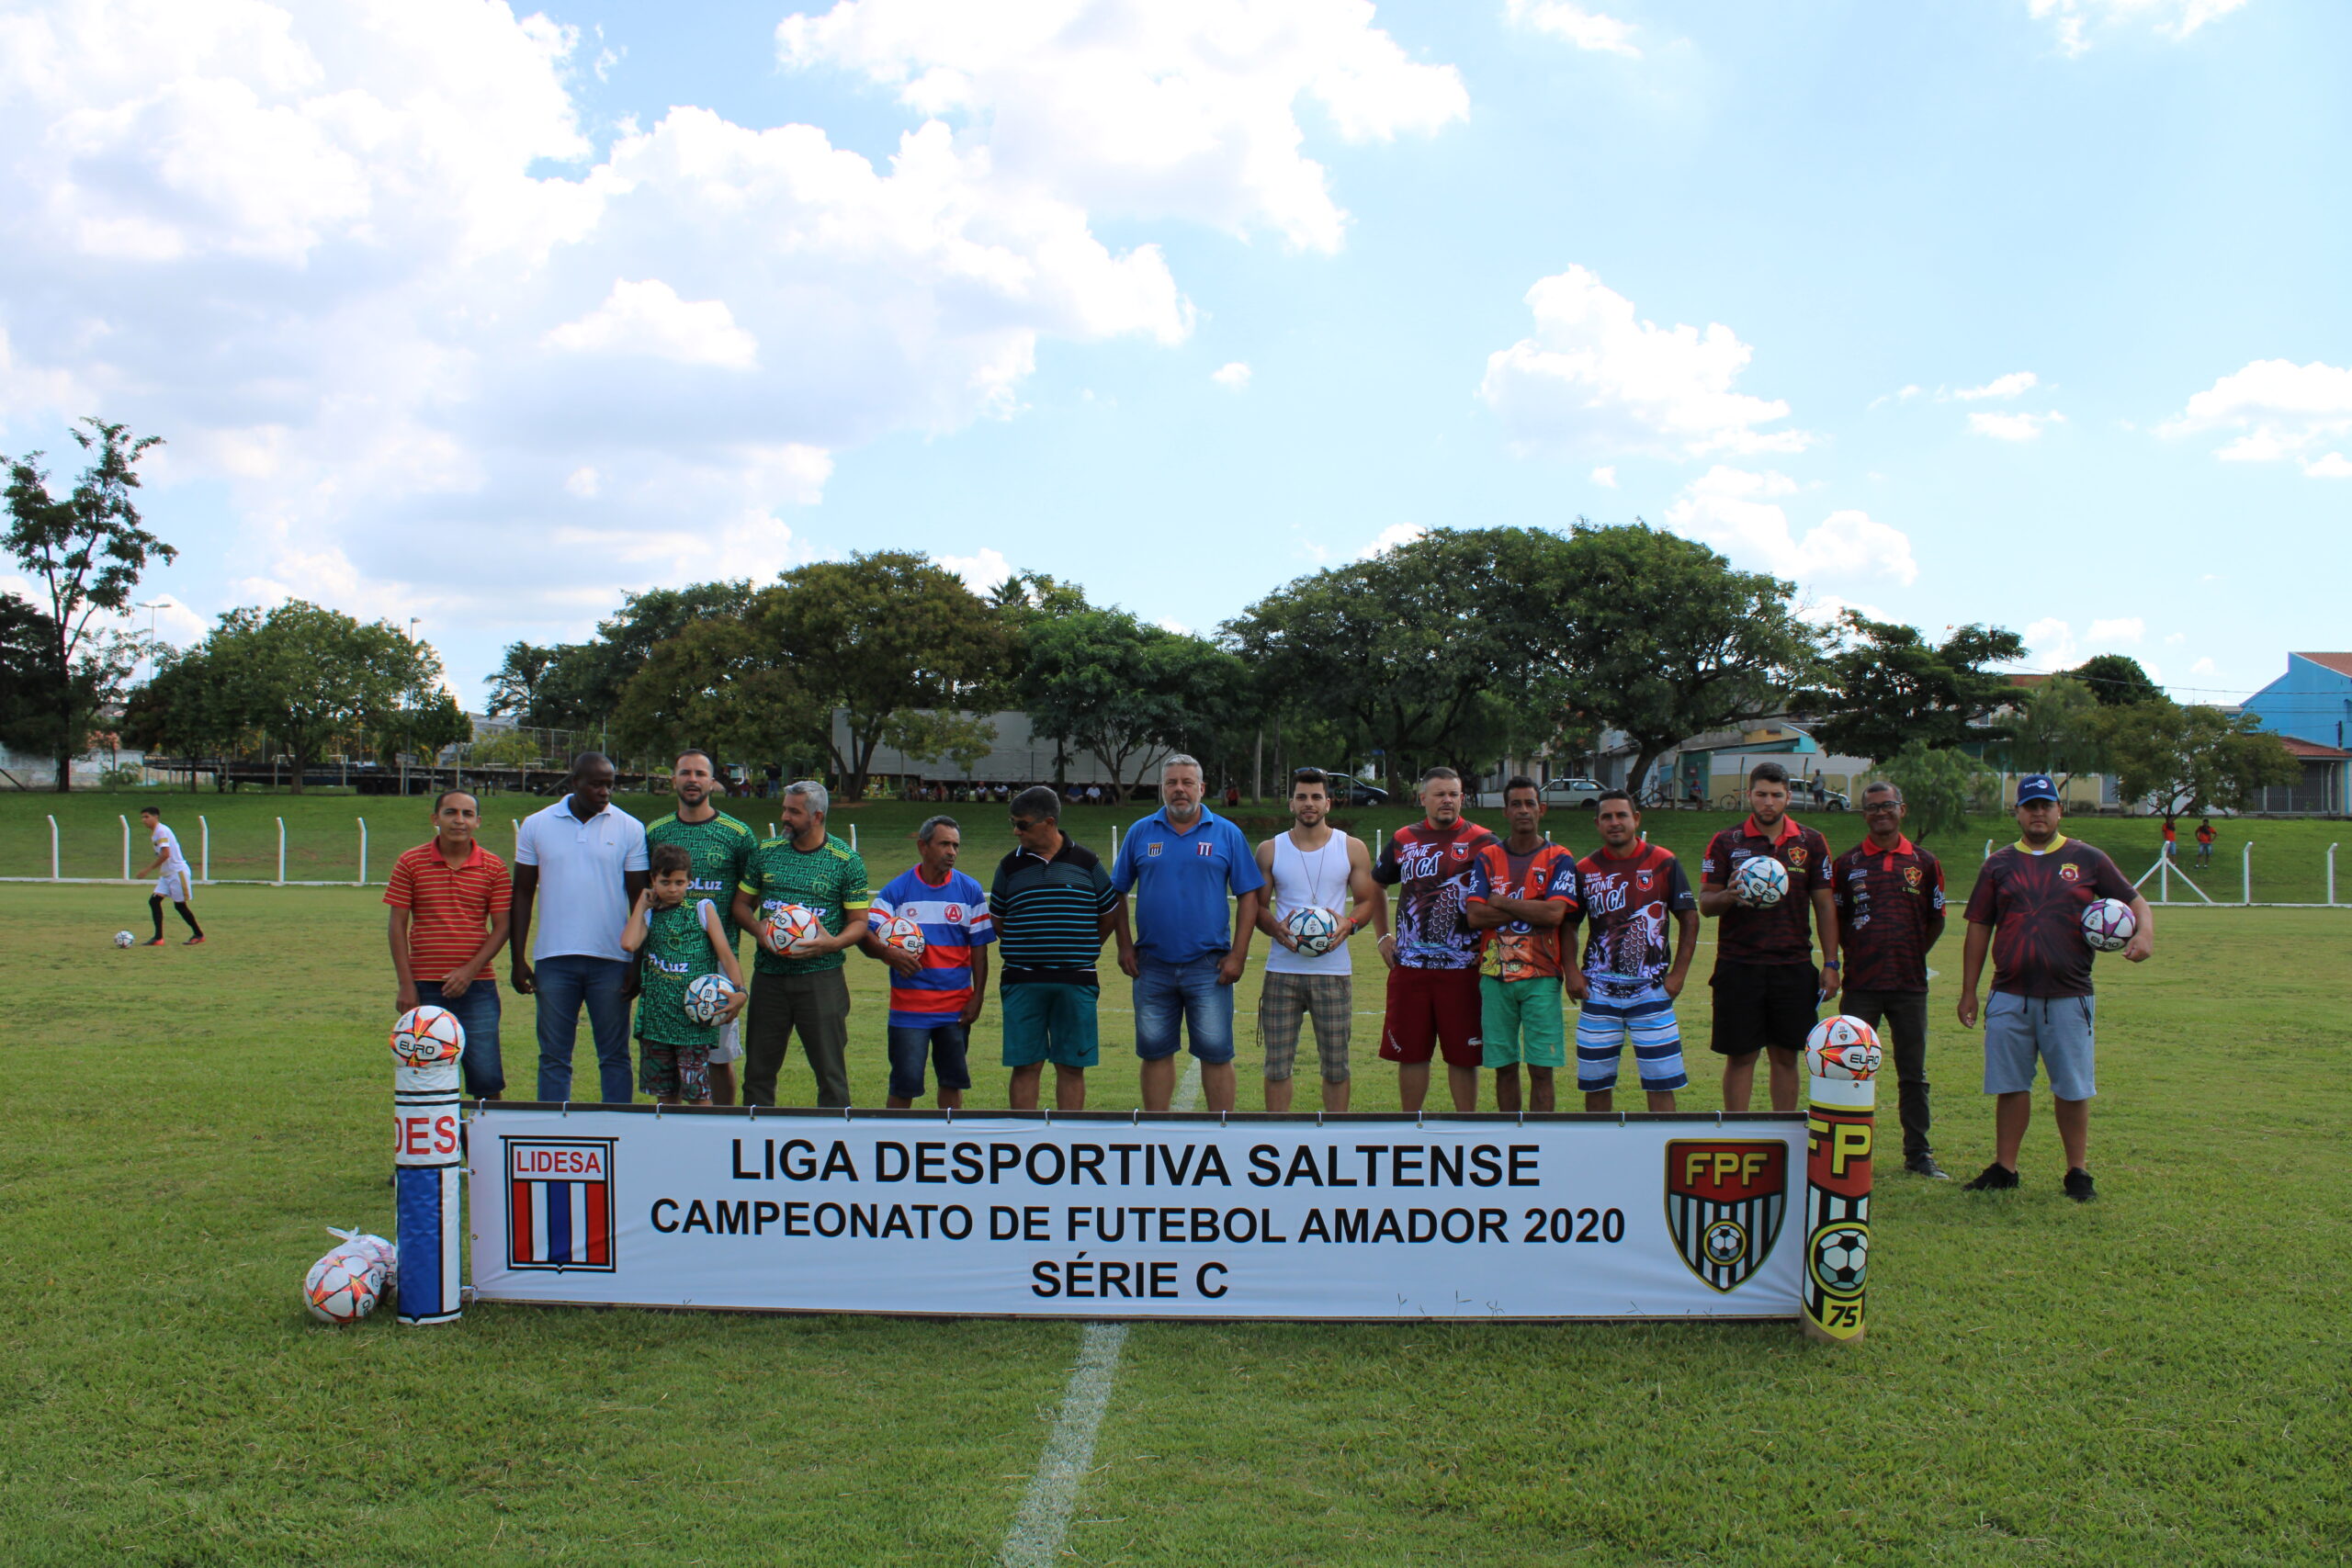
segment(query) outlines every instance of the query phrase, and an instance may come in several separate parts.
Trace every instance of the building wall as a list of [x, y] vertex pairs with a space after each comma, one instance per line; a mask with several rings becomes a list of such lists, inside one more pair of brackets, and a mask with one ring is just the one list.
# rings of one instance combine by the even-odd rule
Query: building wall
[[2242, 710], [2257, 716], [2266, 729], [2322, 745], [2342, 748], [2352, 742], [2352, 678], [2290, 652], [2285, 674], [2245, 701]]
[[[1034, 733], [1028, 715], [1018, 712], [1001, 712], [986, 716], [995, 726], [996, 739], [991, 750], [966, 772], [946, 761], [930, 761], [906, 757], [886, 745], [876, 749], [869, 771], [876, 777], [912, 777], [927, 782], [970, 782], [1020, 784], [1050, 783], [1057, 779], [1057, 742]], [[1079, 784], [1113, 783], [1112, 774], [1089, 754], [1073, 747], [1063, 750], [1064, 764], [1058, 777]], [[837, 710], [834, 716], [835, 745], [846, 755], [850, 743], [846, 713]], [[1148, 762], [1154, 764], [1164, 752], [1129, 760], [1129, 777]]]

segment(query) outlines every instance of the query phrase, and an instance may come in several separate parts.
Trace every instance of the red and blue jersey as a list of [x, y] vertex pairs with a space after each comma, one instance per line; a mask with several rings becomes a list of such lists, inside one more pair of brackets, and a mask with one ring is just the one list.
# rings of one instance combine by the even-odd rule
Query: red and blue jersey
[[911, 976], [892, 974], [888, 1023], [895, 1027], [922, 1028], [958, 1021], [973, 993], [972, 950], [997, 940], [986, 894], [975, 879], [961, 872], [950, 872], [944, 885], [925, 881], [919, 865], [901, 874], [873, 897], [868, 922], [878, 930], [899, 915], [917, 921], [925, 939], [921, 968]]

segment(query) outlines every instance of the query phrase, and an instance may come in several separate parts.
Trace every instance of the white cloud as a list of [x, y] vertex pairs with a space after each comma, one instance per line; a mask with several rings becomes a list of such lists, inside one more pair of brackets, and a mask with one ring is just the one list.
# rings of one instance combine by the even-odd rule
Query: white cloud
[[1013, 6], [876, 0], [786, 24], [786, 60], [893, 79], [925, 120], [873, 160], [808, 125], [744, 126], [694, 106], [618, 130], [600, 156], [571, 94], [595, 74], [578, 31], [477, 0], [301, 7], [264, 0], [124, 0], [0, 16], [0, 436], [104, 408], [172, 437], [151, 483], [220, 482], [238, 531], [207, 543], [239, 570], [238, 593], [310, 595], [357, 613], [474, 619], [508, 636], [575, 636], [623, 590], [726, 570], [771, 570], [848, 543], [785, 518], [820, 499], [836, 454], [898, 431], [940, 432], [1016, 413], [1041, 341], [1182, 343], [1194, 314], [1155, 243], [1099, 237], [1097, 211], [1123, 227], [1195, 219], [1330, 249], [1344, 222], [1298, 115], [1359, 142], [1434, 130], [1467, 111], [1457, 74], [1409, 60], [1357, 0]]
[[1356, 559], [1369, 559], [1396, 547], [1411, 543], [1424, 536], [1428, 530], [1419, 525], [1408, 523], [1398, 523], [1387, 526], [1370, 543], [1357, 552]]
[[2094, 33], [2128, 24], [2145, 24], [2159, 35], [2176, 40], [2186, 39], [2207, 23], [2241, 8], [2248, 0], [2028, 0], [2031, 17], [2050, 22], [2055, 29], [2062, 52], [2074, 57], [2091, 49]]
[[2021, 411], [2011, 412], [1972, 412], [1968, 417], [1968, 427], [1972, 433], [2008, 442], [2025, 442], [2038, 439], [2046, 428], [2052, 424], [2065, 423], [2064, 414], [2054, 410], [2041, 413]]
[[1179, 635], [1191, 636], [1191, 628], [1182, 623], [1171, 617], [1162, 616], [1154, 623], [1162, 629]]
[[1592, 480], [1602, 487], [1613, 489], [1618, 488], [1617, 469], [1612, 466], [1600, 466], [1592, 469], [1590, 475]]
[[1013, 575], [1013, 570], [1005, 557], [994, 547], [985, 547], [970, 556], [943, 555], [937, 558], [938, 564], [959, 576], [973, 592], [984, 595]]
[[2195, 676], [2211, 676], [2218, 673], [2215, 662], [2210, 658], [2199, 658], [2190, 666], [2190, 673]]
[[1765, 432], [1757, 427], [1787, 418], [1789, 405], [1733, 391], [1753, 352], [1723, 324], [1663, 328], [1636, 317], [1634, 305], [1579, 265], [1565, 272], [1539, 280], [1525, 296], [1535, 318], [1536, 334], [1490, 355], [1479, 394], [1498, 418], [1515, 451], [1689, 457], [1801, 451], [1812, 438], [1803, 431]]
[[1665, 522], [1676, 532], [1715, 547], [1742, 568], [1764, 570], [1807, 583], [1818, 581], [1882, 581], [1908, 585], [1919, 574], [1905, 534], [1857, 510], [1837, 510], [1800, 537], [1793, 531], [1780, 500], [1798, 491], [1796, 481], [1776, 471], [1748, 471], [1718, 465], [1686, 487], [1666, 511]]
[[2141, 616], [2093, 620], [2085, 635], [2087, 641], [2095, 645], [2136, 644], [2145, 639], [2145, 623]]
[[2188, 639], [2187, 634], [2177, 632], [2165, 636], [2164, 641], [2168, 646], [2184, 646]]
[[1951, 395], [1955, 399], [1965, 400], [2014, 399], [2040, 384], [2036, 373], [2030, 371], [2019, 371], [2000, 376], [1981, 386], [1955, 389]]
[[2303, 453], [2352, 433], [2352, 368], [2340, 368], [2316, 361], [2300, 367], [2285, 359], [2256, 360], [2191, 397], [2180, 416], [2157, 427], [2166, 439], [2207, 433], [2237, 432], [2236, 438], [2215, 453], [2223, 461], [2267, 462], [2297, 457], [2309, 478], [2352, 478], [2352, 463], [2335, 451], [2314, 458], [2303, 458]]
[[1506, 14], [1511, 22], [1556, 37], [1583, 51], [1612, 52], [1636, 60], [1642, 52], [1631, 40], [1635, 28], [1630, 24], [1564, 0], [1507, 0]]
[[[2075, 667], [2092, 655], [2119, 651], [2121, 647], [2140, 643], [2144, 639], [2145, 623], [2140, 616], [2093, 620], [2078, 639], [2069, 621], [2056, 617], [2045, 617], [2030, 624], [2022, 634], [2028, 649], [2027, 665], [2045, 671]], [[2143, 659], [2143, 665], [2154, 678], [2157, 667]]]
[[1211, 379], [1220, 386], [1236, 392], [1246, 390], [1250, 383], [1252, 376], [1251, 368], [1247, 363], [1236, 361], [1225, 365], [1212, 374]]
[[724, 300], [684, 301], [668, 283], [654, 278], [641, 282], [616, 280], [604, 302], [582, 319], [555, 327], [545, 337], [549, 346], [571, 352], [660, 358], [684, 365], [697, 365], [734, 370], [756, 369], [759, 345], [737, 322]]
[[1468, 94], [1453, 66], [1418, 63], [1373, 20], [1365, 0], [844, 0], [820, 17], [789, 16], [777, 28], [778, 56], [788, 68], [838, 67], [889, 89], [913, 112], [983, 126], [993, 167], [1009, 186], [1049, 188], [1094, 210], [1183, 216], [1238, 233], [1270, 228], [1293, 245], [1329, 252], [1340, 246], [1347, 216], [1331, 197], [1324, 167], [1303, 155], [1298, 105], [1312, 101], [1349, 142], [1385, 141], [1403, 133], [1430, 134], [1468, 115]]
[[1866, 407], [1874, 409], [1890, 402], [1905, 402], [1921, 395], [1923, 389], [1918, 384], [1906, 384], [1894, 392], [1882, 395], [1872, 400]]

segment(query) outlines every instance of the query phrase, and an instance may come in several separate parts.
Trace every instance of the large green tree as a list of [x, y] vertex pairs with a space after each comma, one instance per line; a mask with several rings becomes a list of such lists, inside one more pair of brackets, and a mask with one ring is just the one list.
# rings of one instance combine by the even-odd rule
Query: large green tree
[[1444, 762], [1476, 772], [1514, 746], [1543, 739], [1552, 728], [1506, 587], [1521, 581], [1528, 530], [1438, 530], [1365, 560], [1305, 576], [1269, 594], [1224, 627], [1225, 637], [1250, 661], [1265, 708], [1294, 708], [1341, 721], [1364, 751], [1379, 751], [1390, 779], [1406, 787], [1430, 763]]
[[1038, 617], [1026, 628], [1018, 695], [1037, 733], [1091, 755], [1125, 791], [1144, 780], [1161, 759], [1215, 733], [1247, 679], [1239, 660], [1202, 638], [1143, 623], [1127, 612], [1114, 607]]
[[1793, 584], [1765, 574], [1735, 570], [1724, 558], [1702, 544], [1641, 523], [1600, 527], [1579, 520], [1567, 536], [1532, 535], [1515, 543], [1505, 603], [1520, 660], [1538, 672], [1548, 705], [1562, 725], [1620, 730], [1635, 751], [1627, 787], [1639, 792], [1657, 757], [1694, 736], [1772, 713], [1818, 669], [1819, 636], [1792, 613]]
[[224, 712], [243, 727], [261, 731], [289, 756], [292, 790], [301, 792], [305, 767], [339, 745], [358, 749], [371, 734], [411, 723], [414, 716], [440, 707], [441, 666], [434, 650], [389, 623], [363, 623], [338, 612], [295, 599], [266, 612], [246, 607], [227, 612], [195, 655], [209, 666]]
[[521, 641], [508, 646], [501, 668], [491, 677], [488, 713], [513, 715], [532, 727], [577, 731], [595, 729], [613, 721], [624, 689], [654, 652], [695, 624], [715, 617], [742, 617], [750, 609], [755, 593], [749, 580], [730, 580], [626, 594], [617, 613], [599, 623], [596, 637], [583, 642], [541, 646]]
[[841, 710], [840, 732], [828, 716], [821, 736], [840, 786], [851, 799], [864, 796], [874, 751], [894, 736], [911, 738], [907, 716], [919, 711], [960, 711], [980, 705], [1004, 684], [1013, 646], [1012, 631], [997, 608], [972, 592], [958, 577], [917, 552], [855, 553], [847, 561], [814, 563], [787, 573], [753, 601], [747, 620], [823, 711]]
[[[230, 755], [247, 750], [258, 733], [248, 722], [245, 705], [230, 687], [223, 668], [209, 659], [203, 647], [187, 650], [159, 649], [150, 678], [128, 695], [122, 728], [126, 739], [153, 754], [214, 761], [216, 784], [223, 779], [216, 764]], [[196, 788], [196, 768], [189, 768], [189, 788]]]
[[1991, 807], [1997, 775], [1962, 750], [1913, 741], [1884, 761], [1881, 771], [1902, 789], [1906, 810], [1904, 832], [1915, 840], [1924, 841], [1932, 835], [1963, 829], [1971, 812]]
[[161, 437], [133, 437], [124, 424], [86, 418], [71, 434], [92, 457], [70, 493], [52, 494], [38, 451], [6, 464], [6, 548], [35, 584], [35, 608], [43, 615], [41, 656], [15, 678], [32, 688], [9, 728], [8, 739], [55, 758], [57, 791], [70, 789], [72, 760], [85, 749], [93, 720], [101, 708], [117, 701], [144, 644], [93, 620], [128, 610], [141, 575], [152, 559], [175, 560], [177, 551], [144, 527], [132, 493], [141, 486], [136, 465]]
[[2020, 690], [2014, 710], [2004, 720], [2009, 739], [1992, 750], [2007, 769], [2021, 773], [2044, 773], [2062, 779], [2103, 769], [2107, 716], [2093, 690], [2075, 679], [2055, 675], [2029, 690]]
[[2163, 699], [2104, 709], [2105, 752], [2126, 801], [2146, 800], [2166, 815], [2246, 808], [2264, 786], [2296, 783], [2301, 766], [2275, 735], [2259, 730], [2259, 720], [2252, 715], [2231, 715], [2211, 705], [2184, 706]]
[[2163, 699], [2165, 694], [2136, 660], [2120, 654], [2103, 654], [2095, 656], [2065, 673], [2088, 688], [2102, 706], [2123, 707]]
[[1888, 759], [1914, 743], [1938, 748], [2007, 739], [2007, 728], [1984, 722], [2018, 701], [2020, 690], [1993, 665], [2013, 662], [2024, 653], [2023, 638], [2005, 629], [1973, 624], [1956, 628], [1939, 644], [1916, 628], [1849, 611], [1842, 614], [1839, 644], [1829, 656], [1822, 684], [1796, 693], [1792, 701], [1803, 711], [1818, 716], [1812, 733], [1829, 750], [1877, 760]]
[[623, 686], [612, 717], [616, 741], [624, 750], [649, 756], [672, 756], [688, 747], [702, 748], [725, 760], [784, 763], [796, 769], [822, 761], [827, 750], [822, 737], [827, 711], [798, 680], [786, 650], [741, 615], [718, 615], [695, 621], [656, 649]]

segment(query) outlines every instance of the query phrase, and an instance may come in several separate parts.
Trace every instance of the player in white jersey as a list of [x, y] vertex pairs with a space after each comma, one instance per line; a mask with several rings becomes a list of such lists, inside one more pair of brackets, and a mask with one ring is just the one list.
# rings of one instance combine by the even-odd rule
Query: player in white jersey
[[172, 829], [163, 823], [159, 807], [151, 806], [141, 808], [141, 824], [148, 829], [154, 858], [140, 874], [141, 878], [154, 877], [153, 887], [149, 902], [154, 935], [145, 945], [164, 945], [163, 907], [168, 899], [192, 932], [184, 945], [202, 944], [206, 938], [191, 909], [193, 875]]
[[[1346, 1111], [1351, 1090], [1349, 1055], [1352, 1010], [1351, 964], [1345, 940], [1367, 925], [1385, 933], [1385, 903], [1373, 879], [1371, 860], [1364, 843], [1325, 821], [1330, 801], [1329, 778], [1317, 769], [1300, 769], [1294, 775], [1291, 800], [1295, 827], [1258, 846], [1255, 858], [1272, 893], [1261, 906], [1257, 923], [1272, 939], [1259, 1009], [1259, 1030], [1265, 1049], [1264, 1101], [1267, 1111], [1290, 1111], [1297, 1040], [1305, 1015], [1312, 1015], [1320, 1068], [1324, 1111]], [[1329, 951], [1316, 956], [1303, 952], [1284, 923], [1285, 916], [1301, 908], [1324, 908], [1337, 920], [1337, 935]]]

